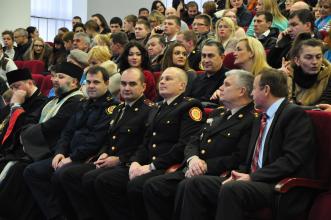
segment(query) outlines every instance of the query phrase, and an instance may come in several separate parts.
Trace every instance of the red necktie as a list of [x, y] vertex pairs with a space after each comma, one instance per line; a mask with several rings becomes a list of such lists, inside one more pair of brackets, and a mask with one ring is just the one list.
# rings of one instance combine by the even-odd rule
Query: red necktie
[[262, 143], [262, 139], [263, 135], [267, 122], [267, 117], [266, 113], [262, 113], [258, 138], [256, 142], [255, 148], [252, 160], [251, 167], [251, 173], [255, 172], [257, 169], [258, 165], [258, 161], [261, 148]]

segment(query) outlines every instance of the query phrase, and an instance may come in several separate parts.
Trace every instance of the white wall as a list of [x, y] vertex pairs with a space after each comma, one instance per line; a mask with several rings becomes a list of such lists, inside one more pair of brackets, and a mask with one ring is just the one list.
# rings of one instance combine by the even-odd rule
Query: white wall
[[8, 1], [4, 0], [0, 0], [0, 32], [1, 32], [7, 29], [9, 30], [13, 30], [19, 27], [21, 27], [25, 28], [29, 26], [30, 26], [30, 12], [31, 14], [30, 0], [12, 0]]
[[87, 14], [88, 18], [93, 14], [98, 13], [102, 14], [104, 16], [108, 23], [111, 18], [116, 16], [119, 17], [123, 19], [126, 15], [133, 14], [137, 15], [138, 13], [138, 9], [142, 7], [150, 8], [152, 4], [153, 0], [88, 0], [87, 3]]

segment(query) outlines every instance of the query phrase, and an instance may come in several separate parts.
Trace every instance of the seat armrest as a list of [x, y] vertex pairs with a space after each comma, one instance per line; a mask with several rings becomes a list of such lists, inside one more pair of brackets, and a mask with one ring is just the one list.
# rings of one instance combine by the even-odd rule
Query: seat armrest
[[320, 190], [326, 190], [329, 188], [327, 182], [322, 180], [318, 180], [303, 178], [285, 178], [276, 184], [274, 190], [280, 193], [285, 193], [292, 189], [293, 188], [298, 187], [302, 187]]

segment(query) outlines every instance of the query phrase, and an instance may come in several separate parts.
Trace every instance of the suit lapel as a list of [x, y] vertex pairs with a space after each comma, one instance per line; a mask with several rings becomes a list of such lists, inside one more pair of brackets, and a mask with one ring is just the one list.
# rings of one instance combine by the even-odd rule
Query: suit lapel
[[269, 144], [270, 140], [272, 137], [275, 126], [278, 120], [281, 113], [285, 107], [288, 103], [286, 100], [284, 100], [279, 107], [276, 112], [271, 125], [268, 131], [268, 133], [265, 140], [263, 154], [263, 165], [266, 162], [269, 149]]

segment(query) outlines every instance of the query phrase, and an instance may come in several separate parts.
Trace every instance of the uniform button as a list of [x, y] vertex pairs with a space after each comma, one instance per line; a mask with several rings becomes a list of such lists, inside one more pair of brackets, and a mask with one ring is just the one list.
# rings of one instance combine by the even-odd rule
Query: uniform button
[[112, 146], [111, 150], [113, 151], [117, 148], [115, 146]]
[[213, 140], [209, 139], [207, 141], [208, 143], [212, 143], [210, 142]]
[[126, 131], [131, 132], [131, 130], [129, 129]]
[[156, 144], [153, 144], [152, 147], [155, 148], [156, 148]]
[[227, 136], [230, 136], [232, 134], [228, 133], [227, 132]]
[[168, 124], [171, 122], [169, 121], [165, 122]]
[[201, 154], [205, 154], [206, 151], [205, 150], [201, 150]]
[[155, 160], [157, 158], [154, 156], [153, 155], [152, 160]]
[[112, 136], [112, 139], [116, 139], [116, 136]]
[[152, 135], [155, 136], [156, 136], [156, 132], [153, 132]]

